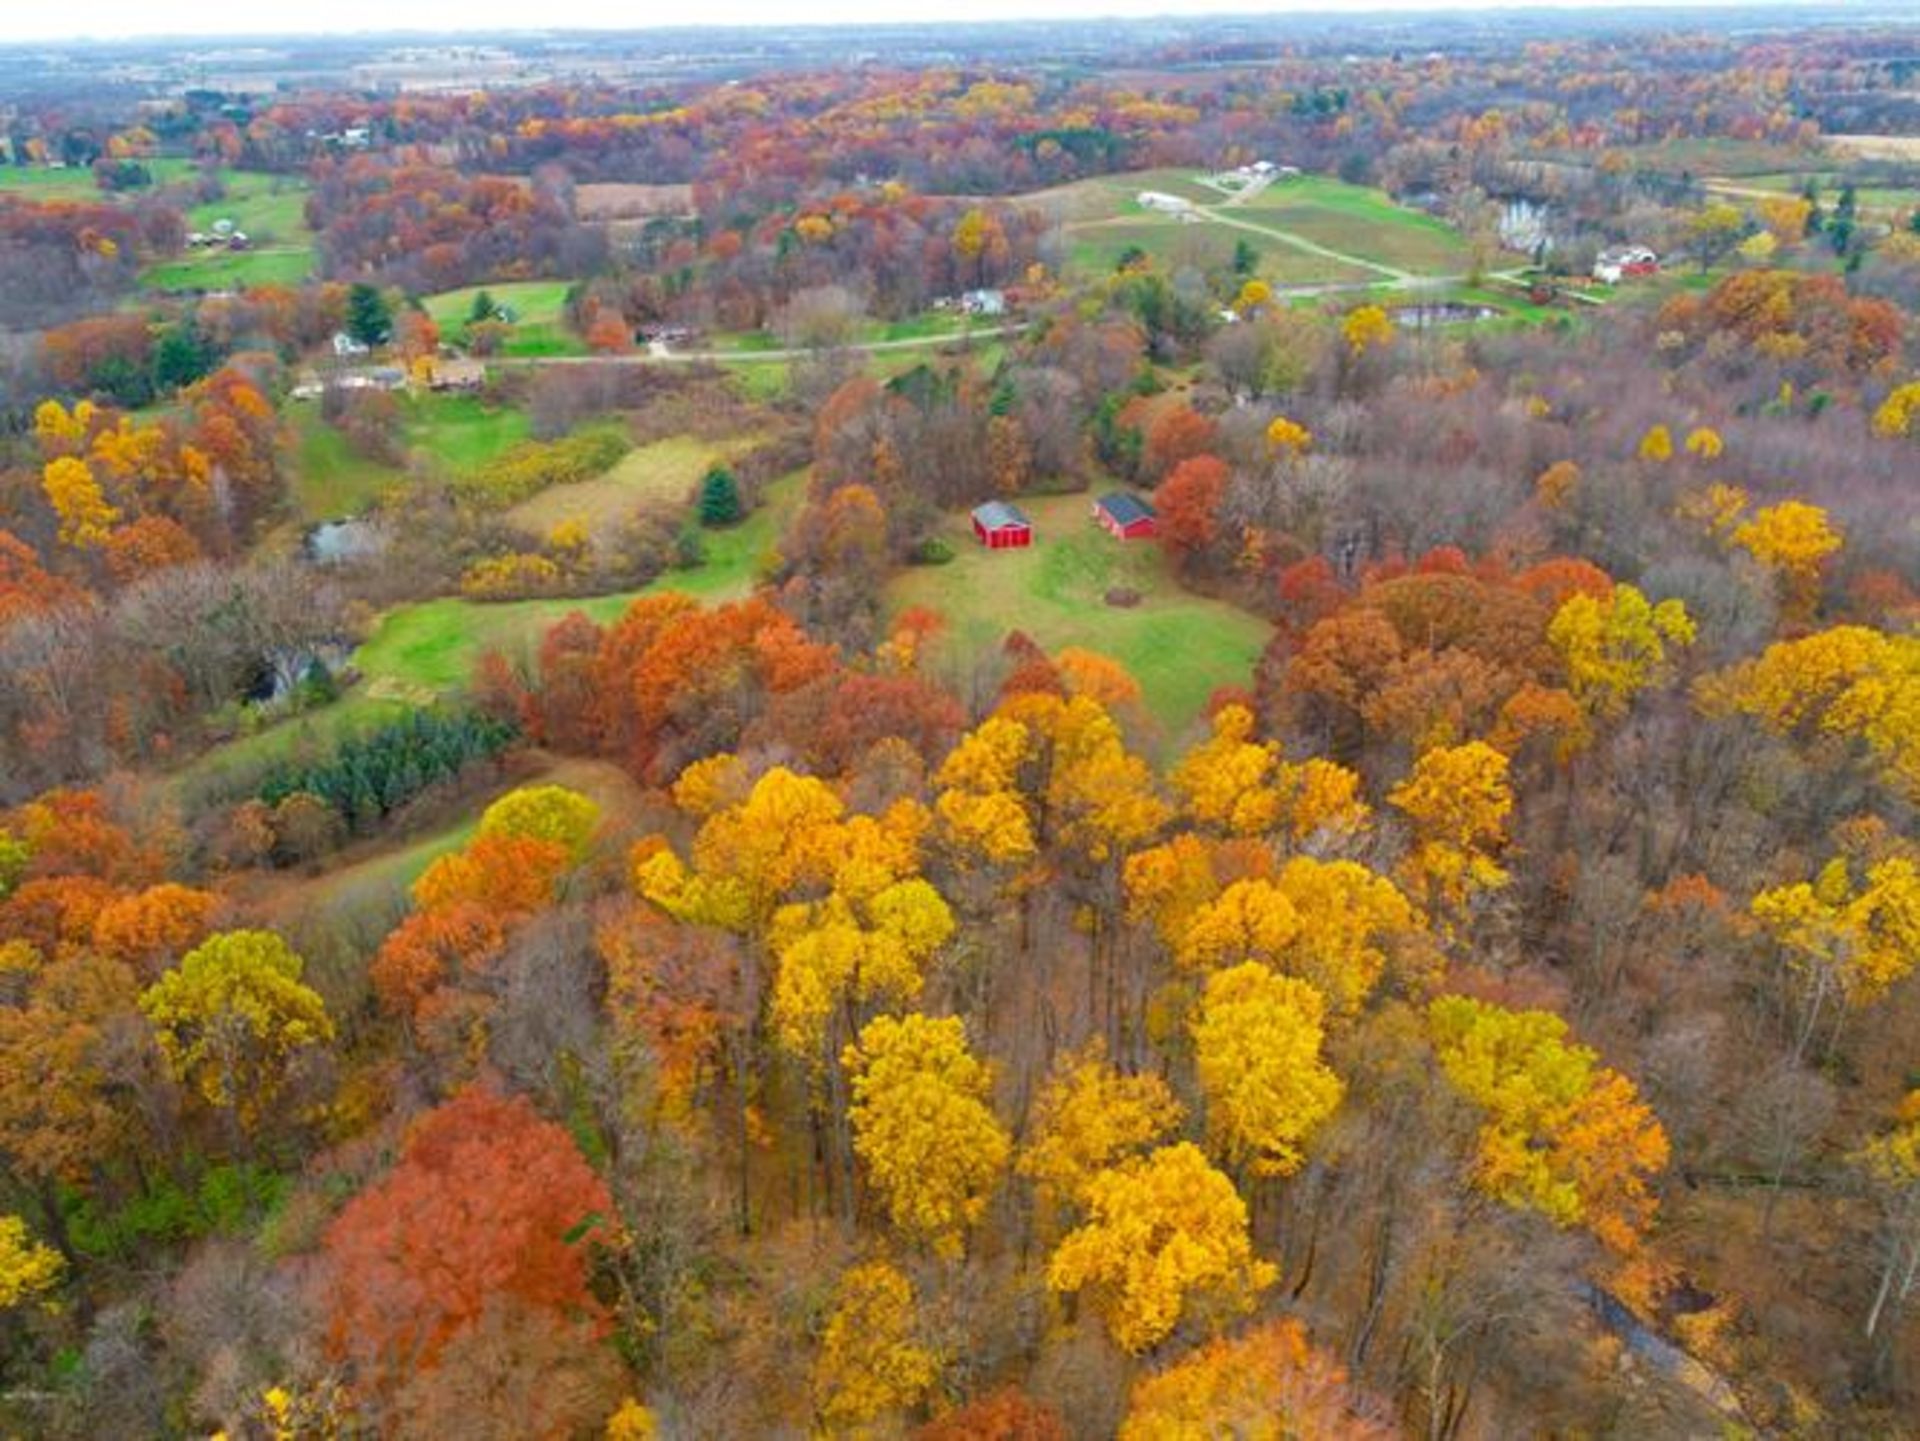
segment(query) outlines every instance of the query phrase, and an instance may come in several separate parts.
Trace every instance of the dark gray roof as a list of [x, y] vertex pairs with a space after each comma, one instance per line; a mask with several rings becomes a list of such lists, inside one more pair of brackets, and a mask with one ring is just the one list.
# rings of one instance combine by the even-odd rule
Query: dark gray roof
[[972, 518], [987, 530], [995, 530], [1013, 526], [1031, 529], [1031, 523], [1018, 508], [1010, 503], [1001, 501], [990, 501], [977, 506], [972, 513]]
[[1123, 526], [1129, 525], [1140, 519], [1155, 519], [1156, 513], [1152, 505], [1143, 499], [1129, 493], [1115, 492], [1101, 497], [1098, 506], [1117, 523]]

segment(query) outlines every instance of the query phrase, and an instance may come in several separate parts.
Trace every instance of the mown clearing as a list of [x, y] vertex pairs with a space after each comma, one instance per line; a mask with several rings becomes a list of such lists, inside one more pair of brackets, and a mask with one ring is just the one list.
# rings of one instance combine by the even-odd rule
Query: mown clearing
[[[1109, 273], [1131, 249], [1143, 250], [1165, 268], [1222, 269], [1231, 263], [1242, 242], [1256, 253], [1256, 275], [1274, 286], [1361, 285], [1383, 278], [1383, 270], [1435, 276], [1456, 274], [1468, 269], [1468, 246], [1447, 223], [1394, 203], [1384, 192], [1316, 176], [1289, 176], [1242, 196], [1214, 188], [1190, 170], [1161, 169], [1093, 179], [1024, 198], [1059, 215], [1067, 237], [1069, 265], [1083, 273]], [[1150, 191], [1175, 196], [1196, 206], [1188, 214], [1166, 213], [1140, 205], [1139, 194]]]
[[[307, 403], [290, 409], [290, 420], [296, 443], [293, 493], [302, 517], [311, 522], [348, 517], [362, 512], [387, 491], [406, 482], [406, 470], [355, 454], [340, 432], [323, 420], [317, 404]], [[403, 447], [459, 473], [473, 471], [530, 437], [530, 421], [521, 410], [490, 406], [470, 395], [400, 395]]]
[[500, 283], [470, 287], [425, 297], [421, 303], [440, 330], [443, 340], [462, 343], [475, 299], [483, 290], [495, 304], [514, 315], [499, 353], [507, 358], [531, 358], [585, 354], [584, 343], [565, 326], [565, 305], [571, 282], [545, 280]]
[[[1271, 632], [1268, 623], [1231, 605], [1192, 594], [1178, 585], [1159, 546], [1150, 541], [1116, 542], [1090, 519], [1090, 494], [1025, 498], [1018, 502], [1035, 526], [1035, 543], [1030, 549], [989, 552], [975, 542], [965, 513], [950, 518], [942, 534], [958, 552], [953, 563], [908, 569], [890, 583], [887, 600], [895, 611], [920, 605], [940, 612], [948, 623], [936, 647], [936, 665], [962, 676], [975, 659], [992, 654], [1011, 631], [1021, 630], [1050, 652], [1069, 645], [1091, 649], [1119, 661], [1140, 682], [1146, 706], [1172, 739], [1188, 729], [1216, 687], [1247, 683]], [[1141, 603], [1129, 608], [1108, 605], [1106, 595], [1118, 587], [1140, 592]]]

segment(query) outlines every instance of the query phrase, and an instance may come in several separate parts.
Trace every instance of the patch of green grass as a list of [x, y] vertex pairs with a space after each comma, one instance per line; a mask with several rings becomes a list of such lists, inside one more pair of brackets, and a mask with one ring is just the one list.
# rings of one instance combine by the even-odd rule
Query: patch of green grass
[[1396, 204], [1384, 192], [1319, 176], [1299, 176], [1276, 181], [1235, 210], [1246, 219], [1293, 233], [1320, 245], [1381, 264], [1418, 273], [1454, 273], [1465, 269], [1469, 262], [1469, 246], [1453, 228], [1440, 219]]
[[761, 562], [800, 498], [805, 476], [798, 472], [769, 485], [766, 502], [738, 527], [705, 533], [706, 561], [696, 569], [670, 571], [642, 590], [581, 599], [542, 599], [500, 603], [484, 603], [449, 597], [397, 608], [385, 614], [354, 658], [372, 691], [422, 698], [450, 693], [465, 687], [481, 654], [492, 648], [517, 656], [533, 644], [545, 627], [576, 609], [603, 623], [618, 617], [638, 594], [677, 590], [711, 601], [739, 598], [750, 591]]
[[515, 317], [500, 352], [506, 358], [530, 358], [585, 354], [585, 344], [565, 326], [565, 302], [572, 282], [545, 280], [495, 283], [446, 292], [423, 298], [422, 305], [438, 326], [444, 339], [462, 342], [475, 297], [484, 290], [496, 304], [511, 311]]
[[[1027, 550], [989, 552], [976, 544], [964, 515], [952, 517], [942, 532], [957, 554], [950, 564], [906, 570], [889, 585], [888, 601], [895, 610], [924, 605], [945, 615], [947, 627], [938, 643], [939, 661], [960, 674], [1017, 628], [1051, 651], [1070, 645], [1088, 648], [1120, 661], [1140, 683], [1147, 706], [1171, 738], [1188, 728], [1216, 687], [1250, 683], [1252, 669], [1271, 632], [1266, 622], [1227, 604], [1194, 595], [1177, 585], [1157, 544], [1116, 542], [1090, 520], [1088, 495], [1022, 498], [1020, 504], [1035, 524], [1035, 544]], [[1114, 588], [1136, 589], [1144, 599], [1132, 608], [1109, 606], [1105, 595]]]
[[311, 237], [303, 213], [310, 186], [298, 177], [245, 172], [225, 171], [220, 177], [227, 193], [221, 198], [191, 207], [186, 217], [189, 230], [211, 231], [218, 221], [229, 220], [256, 243], [292, 245]]
[[405, 482], [405, 472], [356, 455], [338, 430], [322, 421], [317, 404], [295, 407], [290, 416], [296, 442], [292, 490], [302, 517], [312, 522], [358, 515], [389, 489]]
[[[317, 404], [303, 403], [289, 408], [295, 443], [294, 495], [302, 517], [311, 522], [359, 514], [386, 491], [407, 481], [406, 471], [355, 455], [340, 433], [322, 419]], [[407, 451], [429, 457], [457, 473], [473, 471], [531, 437], [530, 421], [524, 413], [511, 408], [490, 406], [474, 396], [435, 394], [401, 395], [401, 437]]]
[[1277, 237], [1210, 220], [1187, 224], [1169, 217], [1147, 215], [1085, 226], [1072, 230], [1069, 246], [1070, 263], [1085, 274], [1111, 274], [1124, 253], [1134, 247], [1149, 253], [1166, 270], [1190, 267], [1206, 271], [1225, 270], [1232, 262], [1243, 240], [1257, 255], [1255, 275], [1275, 286], [1362, 283], [1376, 273], [1294, 247]]
[[405, 699], [373, 694], [363, 684], [332, 703], [211, 748], [170, 777], [168, 784], [178, 799], [191, 806], [204, 797], [228, 795], [251, 785], [276, 764], [309, 759], [318, 760], [332, 753], [344, 739], [369, 732], [403, 717], [413, 706]]
[[406, 401], [405, 438], [410, 449], [420, 451], [458, 472], [472, 472], [531, 437], [531, 422], [525, 413], [509, 407], [490, 406], [476, 396], [430, 394], [411, 397]]
[[[148, 194], [150, 190], [110, 193], [99, 190], [90, 167], [0, 166], [0, 192], [20, 193], [37, 200], [113, 199], [123, 196], [133, 198]], [[168, 157], [142, 161], [154, 176], [154, 188], [191, 179], [194, 172], [194, 163], [186, 158]]]
[[147, 268], [141, 275], [142, 286], [162, 291], [241, 289], [264, 286], [297, 286], [311, 275], [315, 253], [311, 246], [299, 245], [245, 251], [211, 250], [166, 261]]

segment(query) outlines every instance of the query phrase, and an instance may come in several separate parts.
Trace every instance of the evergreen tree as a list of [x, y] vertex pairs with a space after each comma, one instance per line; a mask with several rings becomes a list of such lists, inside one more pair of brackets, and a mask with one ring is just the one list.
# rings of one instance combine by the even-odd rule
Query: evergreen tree
[[469, 311], [468, 319], [469, 323], [478, 323], [495, 319], [496, 304], [488, 291], [482, 289], [475, 296]]
[[736, 480], [728, 468], [717, 464], [708, 471], [702, 483], [697, 509], [701, 525], [707, 528], [720, 528], [739, 523], [743, 514], [741, 500]]
[[391, 308], [383, 294], [373, 285], [358, 282], [350, 288], [346, 332], [355, 340], [370, 347], [386, 343], [392, 337], [393, 325]]
[[155, 345], [152, 358], [153, 381], [156, 392], [162, 395], [169, 394], [205, 377], [213, 368], [215, 356], [211, 345], [193, 322], [189, 320], [168, 327], [162, 332]]

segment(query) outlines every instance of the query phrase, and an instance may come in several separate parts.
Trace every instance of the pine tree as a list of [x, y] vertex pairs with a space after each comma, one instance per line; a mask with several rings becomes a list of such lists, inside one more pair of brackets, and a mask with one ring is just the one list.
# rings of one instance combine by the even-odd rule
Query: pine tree
[[347, 332], [355, 340], [370, 347], [386, 343], [392, 337], [393, 324], [390, 306], [380, 291], [372, 285], [360, 283], [352, 286], [348, 300]]
[[697, 508], [701, 525], [711, 529], [727, 527], [737, 523], [742, 519], [742, 506], [737, 482], [729, 469], [717, 464], [708, 471], [702, 483]]

